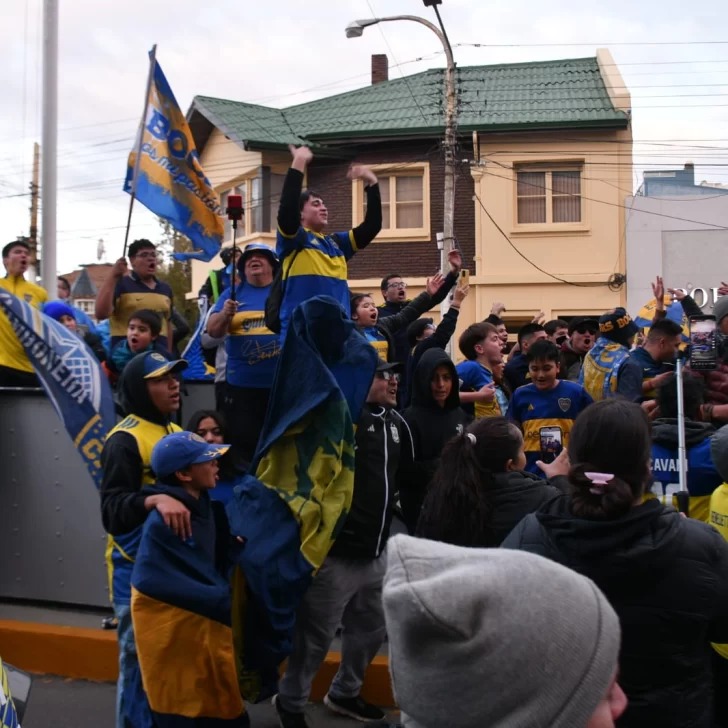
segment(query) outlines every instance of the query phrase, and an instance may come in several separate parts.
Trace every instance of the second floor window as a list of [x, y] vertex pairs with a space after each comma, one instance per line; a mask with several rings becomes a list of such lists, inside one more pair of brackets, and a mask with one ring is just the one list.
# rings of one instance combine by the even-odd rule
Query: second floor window
[[275, 233], [277, 225], [277, 214], [283, 182], [285, 175], [271, 173], [269, 167], [264, 167], [259, 170], [258, 174], [242, 180], [234, 187], [224, 191], [220, 195], [220, 202], [223, 209], [224, 221], [224, 242], [232, 242], [232, 224], [224, 212], [229, 194], [242, 195], [245, 214], [243, 220], [238, 223], [237, 239], [261, 233]]
[[581, 169], [566, 168], [540, 171], [529, 169], [517, 169], [517, 224], [539, 224], [578, 223], [582, 221]]

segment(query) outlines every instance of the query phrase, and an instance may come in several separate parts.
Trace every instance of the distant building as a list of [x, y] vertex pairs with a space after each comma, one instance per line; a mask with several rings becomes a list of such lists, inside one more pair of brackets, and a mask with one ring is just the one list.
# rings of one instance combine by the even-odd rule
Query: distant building
[[638, 193], [638, 196], [653, 197], [687, 197], [712, 196], [718, 194], [728, 194], [728, 187], [718, 184], [712, 184], [705, 181], [697, 185], [695, 181], [695, 170], [693, 162], [686, 162], [683, 169], [644, 171], [644, 182]]
[[71, 298], [75, 306], [84, 311], [95, 323], [95, 302], [98, 291], [111, 273], [112, 264], [108, 263], [92, 264], [82, 265], [80, 269], [60, 275], [69, 281], [71, 288]]

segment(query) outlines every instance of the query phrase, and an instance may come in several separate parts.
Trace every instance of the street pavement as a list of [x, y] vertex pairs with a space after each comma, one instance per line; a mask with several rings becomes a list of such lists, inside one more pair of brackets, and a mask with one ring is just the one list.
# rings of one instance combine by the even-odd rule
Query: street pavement
[[[37, 676], [34, 681], [25, 717], [22, 723], [23, 728], [114, 728], [115, 704], [115, 685], [74, 680], [52, 676]], [[311, 705], [306, 709], [311, 728], [355, 728], [360, 724], [350, 719], [336, 717], [322, 705]], [[252, 728], [278, 728], [274, 710], [269, 703], [264, 705], [249, 706]]]

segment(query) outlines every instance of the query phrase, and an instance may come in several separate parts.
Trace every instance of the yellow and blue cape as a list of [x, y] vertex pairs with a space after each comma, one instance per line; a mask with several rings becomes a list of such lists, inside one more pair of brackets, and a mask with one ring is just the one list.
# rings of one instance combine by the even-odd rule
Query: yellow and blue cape
[[328, 553], [350, 509], [354, 483], [354, 427], [371, 385], [377, 362], [376, 350], [360, 335], [340, 304], [332, 297], [320, 296], [301, 303], [293, 312], [274, 381], [268, 412], [251, 470], [236, 491], [226, 509], [232, 534], [244, 538], [245, 546], [238, 555], [233, 614], [239, 674], [246, 699], [261, 700], [275, 692], [280, 664], [291, 653], [296, 611], [307, 588]]

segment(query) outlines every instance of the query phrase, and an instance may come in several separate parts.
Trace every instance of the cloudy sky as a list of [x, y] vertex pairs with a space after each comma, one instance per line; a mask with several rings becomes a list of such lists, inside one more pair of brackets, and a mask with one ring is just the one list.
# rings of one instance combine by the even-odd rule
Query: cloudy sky
[[[96, 260], [98, 241], [102, 237], [109, 262], [121, 254], [129, 198], [121, 190], [126, 161], [141, 111], [149, 48], [157, 42], [159, 60], [183, 110], [197, 93], [282, 107], [369, 84], [370, 55], [388, 53], [391, 78], [444, 65], [438, 40], [424, 28], [408, 22], [369, 28], [361, 39], [346, 40], [343, 29], [352, 19], [401, 13], [435, 15], [418, 0], [206, 0], [129, 0], [101, 4], [88, 0], [60, 0], [58, 268], [61, 273]], [[444, 0], [441, 10], [453, 45], [459, 66], [588, 56], [604, 45], [611, 50], [632, 92], [637, 186], [644, 169], [678, 166], [693, 159], [698, 180], [728, 183], [728, 7], [720, 0], [701, 1], [698, 14], [689, 14], [689, 4], [675, 0], [615, 0], [609, 4], [595, 0], [510, 0], [504, 3], [486, 3], [475, 0]], [[0, 75], [4, 96], [0, 109], [0, 240], [4, 242], [29, 231], [28, 188], [31, 177], [33, 141], [41, 141], [41, 0], [4, 2], [0, 39]], [[131, 236], [157, 238], [159, 228], [153, 216], [137, 205]]]

